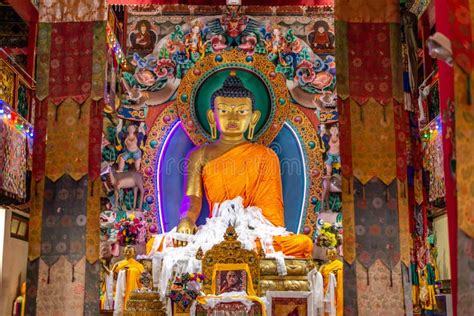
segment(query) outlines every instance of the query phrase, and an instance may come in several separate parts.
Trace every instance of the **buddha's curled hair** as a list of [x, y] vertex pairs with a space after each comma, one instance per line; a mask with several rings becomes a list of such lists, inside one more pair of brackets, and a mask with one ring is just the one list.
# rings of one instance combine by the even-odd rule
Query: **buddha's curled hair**
[[220, 88], [213, 93], [211, 97], [211, 109], [214, 109], [214, 102], [216, 97], [242, 98], [250, 98], [252, 103], [252, 110], [255, 110], [255, 98], [253, 94], [250, 90], [246, 89], [241, 80], [236, 75], [235, 71], [231, 71], [228, 76], [225, 80], [221, 88]]

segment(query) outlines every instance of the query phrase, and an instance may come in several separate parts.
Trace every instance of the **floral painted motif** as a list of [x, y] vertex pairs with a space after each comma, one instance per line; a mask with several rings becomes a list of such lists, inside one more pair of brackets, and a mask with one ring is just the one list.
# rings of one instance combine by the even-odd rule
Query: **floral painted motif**
[[376, 260], [368, 271], [358, 262], [355, 263], [356, 267], [357, 283], [358, 315], [377, 315], [392, 316], [404, 315], [404, 304], [403, 291], [401, 271], [399, 262], [391, 271], [379, 260]]
[[[47, 264], [41, 259], [39, 259], [38, 288], [36, 304], [36, 315], [46, 315], [57, 316], [64, 315], [64, 311], [68, 311], [68, 315], [82, 315], [84, 311], [85, 272], [85, 259], [84, 257], [75, 264], [73, 266], [65, 257], [61, 256], [57, 262], [49, 268]], [[64, 293], [70, 293], [67, 295]]]

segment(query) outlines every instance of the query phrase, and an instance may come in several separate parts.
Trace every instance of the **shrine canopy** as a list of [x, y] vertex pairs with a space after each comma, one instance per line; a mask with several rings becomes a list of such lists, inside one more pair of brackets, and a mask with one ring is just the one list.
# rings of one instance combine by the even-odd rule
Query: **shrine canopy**
[[[110, 5], [153, 5], [151, 4], [164, 5], [182, 4], [187, 5], [226, 5], [226, 0], [109, 0], [106, 2]], [[265, 0], [242, 0], [242, 6], [251, 5], [257, 5], [262, 6], [266, 5], [271, 6], [333, 6], [334, 0]]]

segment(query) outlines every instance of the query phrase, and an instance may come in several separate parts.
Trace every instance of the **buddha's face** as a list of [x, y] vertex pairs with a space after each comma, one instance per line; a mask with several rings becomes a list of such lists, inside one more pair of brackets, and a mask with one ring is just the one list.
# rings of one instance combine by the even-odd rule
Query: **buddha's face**
[[252, 110], [252, 102], [250, 98], [239, 98], [221, 97], [219, 96], [215, 98], [214, 105], [214, 116], [219, 132], [228, 136], [236, 136], [243, 135], [247, 129], [258, 111], [254, 112]]

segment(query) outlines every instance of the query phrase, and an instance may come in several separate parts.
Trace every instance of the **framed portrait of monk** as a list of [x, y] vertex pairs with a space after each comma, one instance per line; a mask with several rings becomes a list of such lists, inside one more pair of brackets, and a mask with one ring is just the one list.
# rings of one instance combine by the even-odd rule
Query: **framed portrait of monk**
[[313, 309], [311, 297], [311, 292], [303, 291], [267, 291], [266, 295], [269, 303], [269, 310], [267, 311], [267, 315], [272, 316], [317, 316]]
[[247, 274], [245, 270], [224, 270], [222, 271], [218, 271], [216, 276], [217, 278], [216, 282], [217, 286], [217, 294], [220, 294], [232, 292], [238, 292], [247, 291]]
[[216, 264], [214, 268], [212, 280], [212, 286], [213, 294], [218, 295], [226, 293], [235, 292], [244, 292], [248, 295], [254, 296], [255, 292], [253, 288], [252, 280], [249, 269], [248, 264]]

